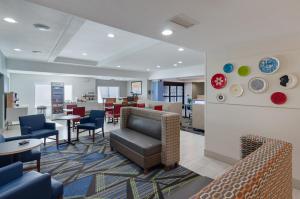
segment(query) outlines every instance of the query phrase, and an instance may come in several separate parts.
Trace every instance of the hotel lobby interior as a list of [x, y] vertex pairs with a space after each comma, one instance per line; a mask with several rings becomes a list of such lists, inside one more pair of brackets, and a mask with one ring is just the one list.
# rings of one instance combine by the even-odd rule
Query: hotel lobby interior
[[300, 113], [300, 33], [300, 2], [290, 0], [284, 1], [273, 0], [244, 2], [232, 0], [226, 1], [185, 1], [173, 0], [155, 1], [135, 0], [111, 1], [97, 0], [86, 1], [76, 0], [0, 0], [0, 199], [168, 199], [247, 199], [300, 199], [300, 137], [298, 133]]

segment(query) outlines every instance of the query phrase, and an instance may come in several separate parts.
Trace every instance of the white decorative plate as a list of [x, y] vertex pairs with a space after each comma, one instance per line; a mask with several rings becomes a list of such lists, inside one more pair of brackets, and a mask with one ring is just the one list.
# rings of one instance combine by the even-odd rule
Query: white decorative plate
[[285, 88], [289, 89], [293, 88], [297, 85], [298, 81], [298, 79], [295, 75], [291, 74], [284, 74], [286, 75], [282, 75], [280, 78], [280, 85]]
[[241, 85], [237, 84], [233, 84], [233, 86], [232, 84], [229, 90], [232, 96], [237, 97], [243, 96], [242, 95], [244, 90], [243, 89]]
[[251, 78], [248, 83], [248, 87], [251, 92], [256, 93], [261, 93], [265, 92], [268, 88], [268, 82], [264, 79], [260, 77], [253, 77], [255, 78]]
[[216, 98], [218, 102], [224, 102], [226, 99], [225, 95], [222, 93], [218, 93], [220, 94], [217, 94]]

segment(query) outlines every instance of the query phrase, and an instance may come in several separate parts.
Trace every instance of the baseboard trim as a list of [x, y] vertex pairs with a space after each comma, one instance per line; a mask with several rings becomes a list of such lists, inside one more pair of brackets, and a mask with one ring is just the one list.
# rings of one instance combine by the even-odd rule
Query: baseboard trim
[[233, 158], [231, 158], [227, 156], [222, 155], [218, 153], [204, 149], [204, 155], [211, 158], [227, 163], [231, 165], [235, 164], [235, 163], [239, 161]]
[[[237, 162], [240, 161], [233, 158], [226, 156], [223, 155], [215, 152], [204, 149], [204, 155], [211, 158], [227, 163], [231, 165], [233, 165]], [[300, 180], [293, 178], [293, 186], [295, 189], [299, 189], [300, 191]]]

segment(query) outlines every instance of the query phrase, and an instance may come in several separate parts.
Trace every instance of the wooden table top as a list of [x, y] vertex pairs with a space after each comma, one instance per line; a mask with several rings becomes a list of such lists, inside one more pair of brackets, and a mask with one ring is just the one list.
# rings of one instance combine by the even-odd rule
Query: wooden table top
[[[0, 156], [10, 155], [17, 154], [23, 152], [28, 151], [41, 145], [41, 143], [42, 143], [40, 139], [23, 139], [21, 140], [10, 141], [6, 142], [0, 143]], [[28, 143], [23, 145], [19, 145], [19, 142], [25, 141], [23, 140], [27, 140], [30, 142]]]

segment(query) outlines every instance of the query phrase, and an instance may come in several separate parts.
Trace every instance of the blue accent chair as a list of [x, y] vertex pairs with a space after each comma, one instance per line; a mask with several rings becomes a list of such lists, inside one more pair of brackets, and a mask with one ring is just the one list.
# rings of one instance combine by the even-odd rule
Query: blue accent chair
[[39, 139], [44, 138], [44, 146], [46, 143], [46, 138], [52, 136], [56, 136], [56, 140], [57, 148], [59, 143], [58, 130], [56, 130], [55, 123], [47, 123], [44, 114], [37, 114], [35, 115], [30, 115], [19, 117], [19, 119], [21, 130], [21, 134], [26, 136], [30, 135], [31, 138], [35, 138]]
[[[33, 149], [30, 151], [26, 151], [14, 156], [15, 157], [9, 156], [0, 156], [0, 167], [6, 166], [13, 163], [13, 162], [18, 161], [25, 162], [36, 161], [36, 167], [37, 171], [40, 171], [40, 165], [41, 153], [39, 149]], [[30, 136], [21, 136], [6, 138], [4, 138], [4, 136], [0, 134], [0, 143], [17, 140], [30, 138]]]
[[23, 164], [17, 161], [16, 163], [0, 168], [0, 199], [58, 199], [63, 197], [63, 184], [51, 178], [50, 174], [42, 174], [38, 172], [34, 171], [26, 172], [28, 173], [23, 173]]
[[[80, 124], [77, 125], [77, 140], [79, 140], [79, 133], [83, 132], [87, 130], [88, 130], [90, 134], [90, 131], [93, 131], [93, 143], [95, 139], [95, 130], [101, 128], [102, 130], [103, 138], [104, 136], [104, 129], [105, 111], [103, 110], [91, 110], [90, 115], [89, 117], [85, 117], [81, 119], [80, 120]], [[78, 130], [82, 129], [85, 130], [80, 132], [80, 131]]]

